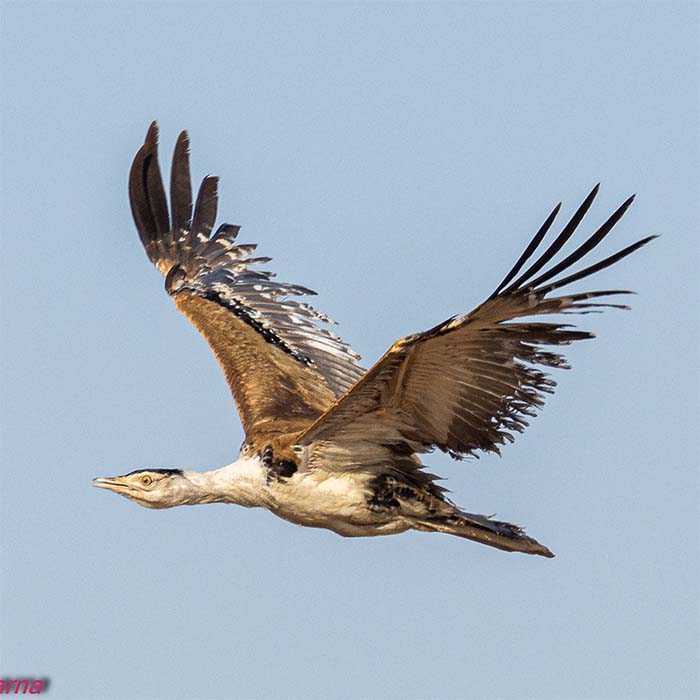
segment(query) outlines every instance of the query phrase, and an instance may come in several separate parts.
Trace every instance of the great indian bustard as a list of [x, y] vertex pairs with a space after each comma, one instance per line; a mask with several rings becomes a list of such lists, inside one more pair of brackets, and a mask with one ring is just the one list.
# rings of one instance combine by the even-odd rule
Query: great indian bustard
[[205, 177], [192, 210], [188, 134], [181, 133], [174, 148], [169, 208], [157, 161], [157, 126], [154, 121], [133, 162], [128, 186], [134, 219], [149, 259], [164, 276], [167, 293], [207, 340], [222, 367], [240, 414], [246, 437], [236, 462], [209, 473], [172, 469], [139, 469], [123, 476], [97, 479], [93, 482], [149, 508], [219, 502], [266, 508], [292, 523], [329, 529], [343, 536], [393, 535], [410, 529], [453, 534], [505, 550], [553, 557], [549, 549], [526, 535], [520, 527], [462, 511], [451, 502], [435, 476], [425, 471], [418, 455], [438, 448], [456, 458], [495, 451], [524, 428], [556, 384], [539, 367], [567, 368], [563, 357], [545, 346], [561, 346], [593, 335], [559, 322], [530, 320], [536, 316], [626, 307], [599, 301], [601, 297], [628, 293], [619, 289], [550, 296], [553, 292], [618, 262], [655, 238], [648, 237], [576, 272], [566, 272], [599, 244], [631, 205], [631, 196], [594, 233], [558, 263], [550, 263], [574, 233], [597, 194], [596, 186], [560, 233], [535, 260], [525, 267], [544, 239], [561, 206], [556, 206], [498, 288], [470, 314], [451, 318], [429, 330], [397, 340], [368, 372], [358, 365], [359, 356], [322, 325], [330, 321], [324, 314], [290, 297], [314, 293], [304, 287], [275, 281], [272, 274], [254, 267], [270, 258], [251, 257], [256, 246], [235, 244], [239, 226], [224, 224], [211, 234], [217, 212], [217, 178]]

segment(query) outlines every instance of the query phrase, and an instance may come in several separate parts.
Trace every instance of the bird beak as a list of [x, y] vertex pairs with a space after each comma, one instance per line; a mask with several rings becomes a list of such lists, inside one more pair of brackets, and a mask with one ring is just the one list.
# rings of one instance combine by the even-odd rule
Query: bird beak
[[95, 478], [92, 482], [94, 487], [104, 488], [119, 493], [123, 493], [130, 488], [124, 482], [121, 477], [110, 477], [108, 478]]

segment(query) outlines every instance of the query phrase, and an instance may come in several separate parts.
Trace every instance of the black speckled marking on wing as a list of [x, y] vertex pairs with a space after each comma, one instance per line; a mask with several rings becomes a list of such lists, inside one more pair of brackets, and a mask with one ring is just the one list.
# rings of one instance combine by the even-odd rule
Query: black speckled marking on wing
[[297, 465], [293, 460], [279, 459], [275, 459], [273, 449], [269, 444], [263, 451], [260, 457], [267, 472], [266, 480], [268, 485], [273, 481], [284, 481], [292, 476], [297, 470]]
[[197, 294], [206, 300], [214, 302], [232, 312], [235, 316], [243, 321], [250, 326], [263, 337], [265, 341], [279, 348], [284, 352], [288, 354], [305, 366], [309, 366], [313, 364], [308, 357], [299, 353], [287, 345], [277, 333], [273, 329], [266, 327], [259, 321], [252, 317], [250, 311], [247, 307], [236, 300], [228, 300], [216, 292], [211, 290], [204, 292], [194, 289], [184, 288]]

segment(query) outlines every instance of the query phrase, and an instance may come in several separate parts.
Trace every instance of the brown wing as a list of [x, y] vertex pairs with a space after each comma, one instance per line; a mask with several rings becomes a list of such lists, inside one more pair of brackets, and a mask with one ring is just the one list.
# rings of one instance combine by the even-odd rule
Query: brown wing
[[416, 464], [398, 465], [397, 456], [406, 464], [406, 453], [424, 452], [436, 447], [458, 458], [467, 455], [478, 456], [479, 451], [499, 452], [499, 445], [513, 441], [513, 432], [521, 432], [556, 384], [539, 367], [568, 367], [561, 355], [547, 348], [594, 336], [562, 323], [519, 320], [544, 315], [594, 311], [606, 306], [627, 307], [593, 301], [599, 297], [629, 293], [616, 290], [549, 296], [552, 292], [616, 263], [650, 241], [648, 237], [601, 261], [566, 277], [557, 277], [591, 251], [606, 236], [634, 199], [628, 199], [594, 234], [560, 262], [541, 273], [574, 232], [598, 192], [596, 187], [554, 241], [528, 269], [519, 274], [546, 234], [558, 212], [557, 206], [508, 275], [492, 296], [472, 312], [459, 318], [452, 318], [430, 330], [398, 340], [380, 360], [355, 385], [302, 435], [298, 443], [305, 448], [307, 464], [328, 469], [385, 468], [388, 464], [415, 477]]
[[172, 167], [169, 210], [157, 160], [157, 127], [154, 121], [132, 164], [129, 182], [129, 192], [133, 216], [148, 257], [166, 278], [165, 286], [179, 310], [189, 318], [207, 340], [219, 361], [239, 410], [247, 438], [254, 442], [258, 436], [299, 431], [320, 415], [365, 372], [355, 361], [360, 358], [333, 333], [319, 325], [332, 321], [309, 305], [288, 297], [315, 293], [303, 287], [274, 281], [272, 273], [254, 268], [256, 264], [269, 262], [269, 258], [250, 257], [257, 246], [234, 243], [240, 227], [224, 224], [212, 235], [217, 209], [217, 178], [207, 176], [202, 182], [193, 211], [189, 164], [189, 144], [186, 132], [181, 133], [175, 148]]

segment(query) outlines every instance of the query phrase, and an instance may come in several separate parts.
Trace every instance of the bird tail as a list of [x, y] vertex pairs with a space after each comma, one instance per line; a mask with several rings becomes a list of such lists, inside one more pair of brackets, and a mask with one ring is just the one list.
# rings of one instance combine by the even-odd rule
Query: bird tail
[[415, 529], [424, 531], [443, 532], [465, 538], [503, 550], [538, 555], [550, 558], [555, 556], [549, 549], [532, 538], [528, 537], [520, 527], [510, 523], [493, 520], [487, 516], [467, 513], [455, 508], [453, 513], [432, 518], [428, 520], [416, 520], [413, 525]]

